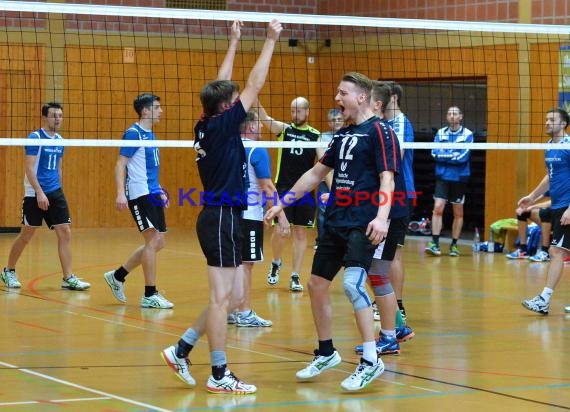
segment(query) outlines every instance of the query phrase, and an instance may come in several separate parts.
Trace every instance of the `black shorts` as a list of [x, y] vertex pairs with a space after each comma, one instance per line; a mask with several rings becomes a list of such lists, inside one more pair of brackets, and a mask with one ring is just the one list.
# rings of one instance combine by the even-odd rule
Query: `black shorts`
[[[140, 232], [143, 232], [149, 229], [153, 228], [162, 233], [167, 232], [164, 211], [164, 207], [159, 203], [161, 200], [159, 195], [148, 194], [150, 195], [144, 195], [132, 200], [128, 200], [128, 205], [134, 220]], [[153, 202], [149, 201], [149, 196], [153, 196], [157, 197], [157, 201]]]
[[323, 236], [319, 241], [319, 244], [314, 256], [312, 267], [312, 274], [323, 278], [332, 281], [342, 266], [347, 267], [358, 267], [363, 268], [367, 273], [370, 267], [376, 247], [367, 237], [363, 228], [341, 228], [327, 227]]
[[[296, 226], [302, 226], [312, 228], [315, 226], [315, 216], [317, 208], [316, 198], [314, 192], [311, 192], [302, 198], [297, 200], [292, 204], [284, 208], [284, 212], [290, 224]], [[277, 191], [280, 198], [285, 194], [290, 191], [291, 188], [277, 187]], [[286, 203], [288, 198], [286, 195], [285, 200]], [[276, 224], [276, 219], [273, 223]]]
[[558, 247], [563, 249], [570, 250], [570, 225], [561, 225], [560, 220], [563, 214], [568, 208], [561, 208], [552, 210], [552, 229], [553, 231], [551, 245]]
[[539, 217], [542, 223], [551, 223], [552, 221], [552, 209], [550, 208], [540, 208], [539, 211]]
[[459, 182], [445, 181], [438, 178], [437, 177], [434, 194], [434, 198], [437, 198], [446, 200], [453, 204], [464, 204], [465, 200], [465, 196], [467, 187], [467, 183], [463, 182]]
[[22, 209], [22, 225], [33, 227], [40, 227], [42, 224], [42, 220], [44, 220], [49, 229], [53, 229], [54, 226], [62, 224], [71, 224], [71, 220], [68, 205], [62, 189], [61, 188], [46, 195], [49, 202], [49, 207], [45, 211], [39, 208], [37, 202], [37, 198], [33, 196], [24, 197]]
[[262, 221], [246, 219], [242, 219], [243, 240], [242, 255], [243, 262], [254, 262], [263, 261], [263, 243], [264, 225]]
[[404, 244], [408, 221], [407, 216], [402, 218], [392, 219], [390, 222], [389, 228], [386, 239], [378, 246], [374, 254], [374, 259], [379, 259], [387, 261], [391, 261], [393, 260], [398, 246], [403, 246]]
[[236, 207], [222, 207], [208, 206], [203, 208], [198, 217], [196, 227], [198, 239], [202, 250], [206, 258], [208, 266], [219, 267], [239, 267], [242, 263], [242, 254], [243, 234], [241, 213], [243, 209]]

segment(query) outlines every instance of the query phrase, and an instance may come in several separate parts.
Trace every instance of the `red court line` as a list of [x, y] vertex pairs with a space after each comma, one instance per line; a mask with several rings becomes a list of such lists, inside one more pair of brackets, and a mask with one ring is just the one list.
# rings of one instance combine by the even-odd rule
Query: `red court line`
[[[61, 271], [41, 275], [31, 279], [26, 285], [31, 294], [46, 301], [86, 309], [93, 312], [113, 316], [117, 314], [115, 312], [96, 308], [91, 306], [73, 303], [59, 299], [53, 298], [43, 294], [36, 289], [36, 286], [40, 281], [52, 276], [58, 275]], [[188, 328], [176, 325], [172, 325], [165, 322], [158, 322], [128, 315], [121, 315], [123, 318], [138, 321], [147, 324], [156, 324], [158, 323], [166, 327], [178, 330], [184, 331]], [[104, 265], [78, 267], [77, 270], [87, 270], [97, 268], [109, 268], [109, 263]], [[88, 289], [87, 291], [70, 291], [67, 293], [90, 293]]]
[[34, 324], [20, 321], [14, 321], [14, 323], [15, 323], [33, 328], [47, 331], [59, 334], [64, 333], [60, 330], [58, 330], [49, 328]]

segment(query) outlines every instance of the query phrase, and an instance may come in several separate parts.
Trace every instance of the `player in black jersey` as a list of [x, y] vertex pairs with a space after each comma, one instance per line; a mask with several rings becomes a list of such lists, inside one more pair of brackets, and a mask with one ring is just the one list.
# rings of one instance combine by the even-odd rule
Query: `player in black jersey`
[[272, 20], [268, 27], [266, 40], [260, 55], [250, 73], [244, 91], [239, 95], [239, 86], [231, 80], [233, 62], [241, 33], [241, 21], [233, 22], [229, 48], [219, 70], [217, 79], [205, 85], [201, 91], [200, 98], [204, 112], [195, 127], [195, 149], [197, 153], [197, 163], [204, 191], [212, 193], [197, 219], [197, 235], [208, 266], [208, 280], [210, 289], [209, 304], [192, 327], [187, 330], [177, 344], [165, 349], [162, 353], [163, 358], [182, 380], [192, 386], [196, 383], [189, 371], [188, 354], [205, 330], [208, 336], [212, 369], [212, 374], [207, 381], [207, 390], [214, 393], [233, 393], [246, 394], [256, 392], [256, 387], [239, 380], [227, 369], [226, 346], [226, 323], [228, 312], [236, 308], [243, 298], [242, 244], [243, 238], [241, 223], [242, 204], [239, 199], [245, 187], [246, 160], [244, 147], [240, 135], [240, 126], [249, 110], [256, 101], [267, 75], [271, 57], [283, 26], [276, 20]]
[[[305, 252], [307, 248], [307, 228], [314, 228], [315, 224], [316, 204], [314, 192], [310, 192], [305, 199], [295, 203], [285, 209], [285, 214], [292, 227], [293, 262], [290, 288], [291, 292], [302, 292], [303, 288], [299, 273], [301, 269]], [[291, 103], [291, 116], [293, 121], [289, 124], [275, 120], [268, 115], [264, 108], [260, 105], [260, 119], [273, 133], [278, 135], [278, 140], [289, 142], [315, 142], [319, 140], [320, 132], [308, 124], [309, 109], [309, 101], [303, 97], [296, 97]], [[275, 183], [277, 191], [280, 197], [285, 193], [289, 192], [298, 179], [316, 163], [316, 148], [279, 148], [278, 153], [278, 162]], [[282, 265], [281, 257], [286, 239], [279, 233], [279, 227], [275, 225], [275, 230], [271, 238], [273, 257], [266, 281], [271, 285], [276, 285], [279, 280], [279, 272]]]
[[355, 372], [341, 383], [343, 389], [353, 391], [362, 389], [383, 372], [384, 368], [382, 361], [377, 358], [374, 336], [374, 325], [371, 303], [365, 288], [365, 284], [376, 246], [387, 236], [388, 222], [394, 188], [394, 175], [399, 169], [400, 158], [395, 136], [386, 123], [381, 123], [371, 110], [370, 104], [372, 81], [362, 74], [353, 72], [345, 75], [340, 82], [335, 99], [348, 126], [339, 130], [325, 153], [316, 165], [304, 174], [293, 186], [291, 198], [279, 199], [279, 204], [271, 208], [266, 214], [266, 220], [273, 219], [293, 198], [315, 188], [330, 171], [334, 169], [331, 191], [331, 198], [325, 213], [325, 231], [314, 256], [311, 276], [308, 283], [314, 322], [317, 330], [319, 345], [312, 362], [304, 369], [297, 372], [297, 378], [301, 380], [310, 379], [341, 362], [340, 356], [333, 346], [332, 335], [332, 307], [329, 292], [330, 285], [340, 268], [344, 266], [343, 281], [345, 293], [353, 305], [357, 324], [364, 342], [363, 356]]

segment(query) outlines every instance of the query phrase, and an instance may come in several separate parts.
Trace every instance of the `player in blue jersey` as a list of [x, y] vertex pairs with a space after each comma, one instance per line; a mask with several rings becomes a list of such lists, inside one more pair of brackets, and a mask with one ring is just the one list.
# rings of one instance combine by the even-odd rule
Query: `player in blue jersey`
[[266, 220], [270, 220], [295, 199], [315, 188], [330, 171], [334, 170], [331, 191], [331, 198], [326, 210], [324, 235], [319, 244], [314, 256], [311, 275], [308, 284], [314, 321], [318, 337], [318, 344], [313, 361], [305, 368], [296, 373], [298, 380], [312, 379], [323, 371], [339, 364], [342, 359], [334, 347], [332, 337], [332, 306], [329, 291], [332, 280], [344, 265], [343, 282], [344, 290], [353, 306], [357, 325], [363, 340], [363, 355], [354, 373], [340, 383], [343, 389], [353, 391], [363, 389], [384, 371], [383, 362], [378, 359], [374, 337], [374, 325], [371, 303], [365, 288], [367, 276], [376, 247], [388, 234], [388, 221], [394, 188], [394, 174], [399, 170], [400, 156], [396, 137], [386, 123], [381, 123], [370, 108], [372, 81], [362, 74], [353, 72], [344, 75], [338, 87], [335, 99], [348, 126], [339, 130], [325, 153], [316, 165], [308, 171], [294, 184], [290, 195], [286, 196], [266, 214]]
[[[243, 211], [242, 219], [244, 241], [242, 254], [244, 277], [244, 298], [238, 309], [228, 316], [228, 323], [234, 323], [239, 327], [272, 327], [272, 322], [261, 317], [251, 308], [252, 271], [254, 263], [263, 261], [263, 238], [264, 228], [263, 217], [267, 199], [271, 202], [277, 190], [271, 179], [271, 169], [269, 153], [265, 147], [246, 147], [247, 171], [246, 187], [247, 199], [247, 209]], [[241, 127], [241, 136], [243, 141], [258, 141], [263, 126], [256, 112], [250, 109]], [[281, 213], [278, 219], [279, 236], [288, 235], [290, 231], [290, 226], [285, 214]]]
[[[160, 157], [158, 147], [146, 146], [144, 147], [122, 147], [115, 167], [115, 179], [117, 191], [116, 209], [120, 211], [129, 208], [137, 226], [144, 239], [144, 244], [135, 250], [125, 263], [117, 269], [104, 273], [104, 278], [116, 299], [123, 303], [127, 301], [124, 292], [125, 277], [138, 266], [142, 266], [145, 284], [140, 306], [144, 308], [169, 309], [175, 306], [158, 292], [156, 285], [156, 255], [164, 247], [166, 227], [164, 208], [169, 206], [167, 197], [159, 183]], [[149, 93], [139, 94], [132, 104], [140, 120], [128, 128], [123, 135], [123, 140], [146, 141], [156, 140], [153, 131], [154, 125], [160, 121], [162, 110], [159, 97]]]
[[[534, 203], [540, 196], [549, 191], [551, 200], [552, 220], [553, 229], [551, 246], [549, 250], [550, 257], [546, 285], [541, 293], [533, 298], [522, 301], [522, 305], [530, 311], [545, 315], [549, 313], [550, 300], [555, 289], [562, 276], [564, 265], [564, 259], [569, 255], [570, 245], [570, 150], [561, 148], [559, 149], [545, 150], [546, 175], [533, 191], [519, 200], [518, 207], [526, 208]], [[546, 114], [546, 132], [550, 137], [549, 143], [561, 143], [567, 146], [570, 142], [570, 137], [566, 132], [570, 119], [569, 114], [563, 109], [556, 108], [549, 110]]]
[[[400, 105], [403, 95], [403, 89], [401, 85], [393, 81], [385, 82], [390, 88], [391, 92], [391, 96], [384, 111], [384, 117], [393, 129], [401, 145], [405, 142], [414, 142], [414, 130], [412, 125], [405, 114], [400, 110]], [[402, 252], [405, 240], [405, 231], [398, 244], [394, 258], [390, 267], [390, 279], [393, 286], [398, 306], [404, 319], [406, 315], [405, 308], [403, 302], [403, 286], [405, 277], [404, 266], [402, 259]], [[413, 171], [413, 149], [407, 149], [401, 148], [402, 158], [402, 172], [405, 182], [409, 208], [408, 223], [411, 216], [413, 205], [415, 205], [416, 196]]]
[[246, 113], [257, 101], [258, 95], [265, 81], [274, 49], [282, 29], [281, 24], [275, 19], [268, 24], [267, 36], [260, 55], [250, 73], [244, 90], [239, 94], [239, 86], [231, 80], [234, 59], [241, 34], [241, 22], [237, 21], [233, 23], [228, 51], [220, 67], [217, 79], [205, 85], [200, 92], [203, 114], [194, 129], [195, 137], [194, 147], [197, 153], [197, 164], [204, 191], [212, 193], [198, 217], [196, 230], [200, 244], [207, 261], [210, 293], [208, 305], [193, 325], [182, 336], [178, 343], [163, 350], [162, 357], [181, 379], [191, 386], [196, 384], [188, 369], [189, 363], [188, 356], [201, 334], [207, 332], [212, 370], [206, 386], [208, 392], [242, 394], [256, 393], [257, 388], [238, 379], [227, 367], [226, 345], [227, 329], [227, 315], [243, 301], [243, 275], [242, 260], [243, 234], [241, 214], [245, 206], [242, 201], [246, 180], [247, 164], [244, 147], [240, 135], [240, 126], [246, 117]]
[[[300, 273], [308, 243], [306, 230], [314, 228], [316, 207], [315, 194], [312, 192], [303, 199], [286, 209], [285, 213], [292, 226], [292, 236], [293, 258], [292, 271], [289, 286], [290, 292], [303, 292], [303, 286], [300, 279]], [[303, 97], [296, 97], [290, 104], [292, 121], [288, 124], [274, 119], [268, 115], [263, 107], [259, 108], [260, 119], [268, 126], [273, 134], [277, 134], [280, 141], [293, 142], [315, 142], [319, 140], [320, 132], [308, 124], [308, 120], [310, 109], [308, 100]], [[277, 189], [279, 195], [287, 193], [300, 176], [312, 167], [316, 160], [316, 148], [287, 148], [278, 150], [278, 160], [277, 171], [275, 180]], [[267, 282], [271, 285], [276, 285], [279, 280], [279, 272], [282, 265], [282, 253], [286, 240], [278, 233], [274, 232], [271, 239], [273, 255], [272, 262], [267, 277]], [[276, 227], [276, 231], [280, 230]]]
[[[436, 177], [436, 182], [434, 194], [434, 207], [432, 217], [432, 239], [425, 249], [426, 253], [436, 256], [440, 256], [439, 238], [441, 233], [443, 212], [447, 202], [451, 203], [453, 208], [452, 239], [449, 255], [453, 257], [460, 256], [457, 242], [460, 236], [463, 224], [463, 207], [467, 185], [470, 175], [470, 149], [451, 149], [434, 149], [431, 153], [436, 163], [435, 173]], [[450, 106], [447, 112], [447, 120], [448, 126], [438, 130], [435, 137], [435, 143], [473, 143], [473, 133], [462, 125], [463, 114], [460, 108], [456, 106]]]
[[[62, 159], [64, 152], [64, 146], [26, 146], [25, 171], [24, 187], [25, 191], [22, 210], [22, 227], [10, 250], [7, 265], [3, 270], [0, 277], [8, 288], [22, 288], [15, 269], [21, 254], [32, 238], [37, 228], [42, 226], [44, 220], [47, 226], [56, 233], [58, 241], [58, 252], [63, 274], [62, 288], [70, 290], [84, 290], [89, 288], [90, 284], [77, 278], [72, 270], [71, 231], [71, 221], [68, 205], [61, 186]], [[28, 137], [32, 145], [34, 139], [45, 139], [58, 140], [63, 138], [58, 132], [62, 124], [63, 118], [63, 109], [61, 103], [51, 102], [44, 105], [41, 110], [43, 121], [43, 127], [31, 133]]]

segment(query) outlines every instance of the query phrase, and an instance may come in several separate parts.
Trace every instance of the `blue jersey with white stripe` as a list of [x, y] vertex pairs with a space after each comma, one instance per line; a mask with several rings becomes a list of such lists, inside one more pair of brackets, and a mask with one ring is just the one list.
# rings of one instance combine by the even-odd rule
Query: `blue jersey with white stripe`
[[[436, 162], [435, 176], [443, 180], [455, 182], [467, 182], [470, 175], [470, 149], [433, 149], [431, 153]], [[435, 143], [473, 143], [473, 132], [462, 126], [456, 131], [452, 131], [447, 127], [438, 130], [435, 137]]]
[[[551, 209], [567, 208], [570, 204], [570, 150], [553, 149], [551, 150], [545, 150], [545, 159], [546, 167], [549, 179], [549, 189], [551, 200]], [[570, 144], [570, 136], [565, 135], [560, 143]], [[552, 143], [551, 139], [548, 143]]]
[[264, 198], [262, 189], [257, 179], [271, 179], [270, 157], [266, 148], [257, 147], [246, 147], [247, 167], [246, 185], [247, 201], [247, 210], [244, 210], [242, 217], [245, 219], [262, 221], [264, 213]]
[[[414, 130], [412, 124], [404, 114], [400, 113], [392, 119], [387, 121], [394, 131], [400, 143], [400, 145], [405, 142], [414, 142]], [[408, 198], [416, 198], [413, 170], [413, 149], [405, 148], [401, 166], [405, 182]]]
[[[126, 192], [129, 201], [145, 195], [158, 191], [160, 188], [159, 179], [160, 159], [158, 147], [122, 147], [119, 154], [128, 158], [127, 167]], [[147, 130], [143, 128], [136, 122], [124, 132], [123, 140], [155, 140], [155, 136], [152, 130]]]
[[[53, 192], [61, 187], [61, 181], [59, 171], [59, 165], [64, 153], [64, 146], [26, 146], [25, 151], [27, 156], [36, 156], [36, 160], [34, 166], [35, 174], [40, 186], [45, 194]], [[43, 128], [31, 133], [28, 137], [30, 139], [51, 139], [53, 140], [62, 139], [61, 135], [55, 133], [54, 136], [49, 136]], [[26, 197], [32, 197], [36, 195], [35, 191], [25, 175], [24, 184]]]

